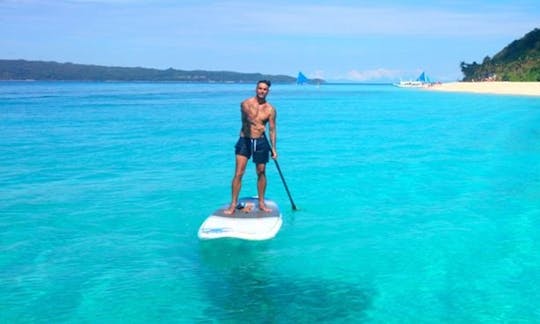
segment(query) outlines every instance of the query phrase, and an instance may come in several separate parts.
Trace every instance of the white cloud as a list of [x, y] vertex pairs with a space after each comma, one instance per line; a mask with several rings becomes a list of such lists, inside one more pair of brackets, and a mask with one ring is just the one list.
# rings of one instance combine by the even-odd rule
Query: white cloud
[[414, 6], [395, 4], [389, 5], [367, 4], [358, 5], [298, 4], [287, 4], [283, 3], [278, 6], [272, 3], [247, 3], [240, 1], [234, 2], [218, 3], [212, 6], [196, 6], [192, 8], [195, 13], [204, 8], [204, 12], [209, 19], [211, 25], [232, 25], [233, 31], [255, 33], [263, 31], [265, 34], [323, 36], [388, 35], [500, 35], [514, 35], [517, 30], [521, 31], [531, 29], [530, 26], [537, 25], [538, 15], [527, 11], [527, 6], [519, 7], [513, 6], [508, 8], [481, 6], [477, 8], [472, 7]]
[[309, 78], [314, 79], [324, 79], [325, 73], [323, 70], [317, 70], [315, 71], [309, 75]]
[[400, 77], [401, 72], [397, 70], [392, 70], [380, 68], [379, 69], [371, 70], [360, 71], [356, 70], [351, 70], [347, 73], [345, 78], [349, 80], [356, 81], [372, 81], [379, 80], [383, 79], [388, 80], [396, 79]]
[[0, 3], [41, 6], [47, 5], [59, 8], [66, 6], [74, 10], [86, 10], [88, 6], [111, 5], [99, 14], [115, 21], [120, 19], [124, 22], [138, 22], [143, 21], [147, 24], [167, 24], [175, 27], [174, 32], [178, 35], [208, 36], [215, 35], [242, 35], [250, 37], [261, 35], [272, 35], [282, 37], [353, 37], [365, 35], [406, 35], [451, 36], [506, 35], [519, 35], [537, 26], [540, 13], [538, 9], [532, 10], [528, 4], [501, 6], [476, 5], [478, 6], [411, 5], [404, 3], [333, 3], [335, 4], [304, 2], [248, 2], [244, 0], [228, 1], [178, 1], [162, 0], [156, 1], [139, 0], [0, 0]]

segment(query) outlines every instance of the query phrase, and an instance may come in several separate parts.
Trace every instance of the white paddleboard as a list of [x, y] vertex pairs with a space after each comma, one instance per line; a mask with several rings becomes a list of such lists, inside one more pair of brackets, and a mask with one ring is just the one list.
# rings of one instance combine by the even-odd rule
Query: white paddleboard
[[239, 199], [239, 204], [245, 206], [240, 209], [238, 207], [232, 215], [227, 215], [223, 213], [229, 206], [229, 204], [213, 212], [203, 223], [199, 229], [198, 236], [201, 239], [234, 238], [249, 240], [265, 240], [273, 238], [278, 232], [282, 224], [282, 216], [276, 203], [270, 200], [265, 200], [266, 207], [270, 208], [272, 212], [266, 212], [259, 210], [257, 197], [247, 197]]

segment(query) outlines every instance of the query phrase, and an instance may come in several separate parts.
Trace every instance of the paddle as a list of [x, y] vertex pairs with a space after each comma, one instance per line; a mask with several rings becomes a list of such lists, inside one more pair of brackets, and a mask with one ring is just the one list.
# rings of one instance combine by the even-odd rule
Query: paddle
[[[298, 210], [293, 200], [290, 192], [287, 185], [281, 170], [278, 162], [277, 159], [273, 159], [273, 161], [274, 161], [279, 174], [281, 178], [283, 184], [287, 193], [289, 199], [293, 210]], [[273, 151], [272, 145], [271, 144], [266, 136], [266, 133], [263, 133], [264, 137], [266, 141], [270, 147], [271, 151]]]

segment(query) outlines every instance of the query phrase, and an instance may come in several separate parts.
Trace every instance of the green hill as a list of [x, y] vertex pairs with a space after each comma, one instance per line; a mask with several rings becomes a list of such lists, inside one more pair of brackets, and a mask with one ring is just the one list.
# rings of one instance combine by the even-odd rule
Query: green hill
[[0, 80], [44, 80], [51, 81], [55, 80], [70, 81], [164, 81], [208, 83], [212, 82], [221, 83], [252, 83], [263, 79], [267, 79], [277, 83], [292, 83], [296, 81], [296, 78], [284, 75], [268, 75], [257, 73], [243, 73], [224, 71], [201, 71], [203, 70], [189, 71], [177, 70], [170, 68], [165, 70], [137, 67], [114, 67], [65, 63], [18, 60], [0, 60]]
[[488, 55], [481, 64], [474, 62], [472, 64], [461, 62], [461, 69], [464, 75], [463, 81], [480, 81], [484, 80], [503, 81], [540, 81], [540, 29], [536, 28], [520, 39], [514, 41], [504, 48], [491, 59]]

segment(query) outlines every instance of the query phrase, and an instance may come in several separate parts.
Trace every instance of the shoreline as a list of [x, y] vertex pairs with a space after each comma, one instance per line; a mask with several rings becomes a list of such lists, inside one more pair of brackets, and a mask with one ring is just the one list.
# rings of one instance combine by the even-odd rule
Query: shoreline
[[540, 96], [540, 82], [520, 82], [498, 81], [486, 81], [484, 82], [454, 82], [434, 84], [424, 89], [427, 89], [436, 91], [457, 92], [479, 93], [484, 94], [516, 95], [536, 96]]

